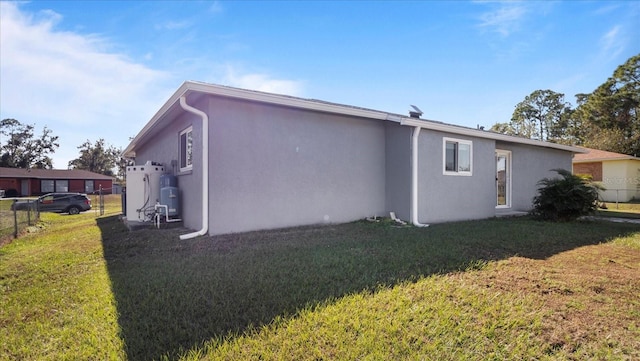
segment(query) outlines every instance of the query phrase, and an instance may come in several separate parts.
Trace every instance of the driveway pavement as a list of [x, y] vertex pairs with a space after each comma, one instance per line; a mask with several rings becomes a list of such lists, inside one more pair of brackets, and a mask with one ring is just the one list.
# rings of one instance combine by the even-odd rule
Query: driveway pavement
[[639, 224], [640, 226], [640, 219], [630, 218], [605, 217], [591, 216], [587, 216], [582, 219], [593, 220], [599, 220], [615, 222], [622, 223], [628, 223]]

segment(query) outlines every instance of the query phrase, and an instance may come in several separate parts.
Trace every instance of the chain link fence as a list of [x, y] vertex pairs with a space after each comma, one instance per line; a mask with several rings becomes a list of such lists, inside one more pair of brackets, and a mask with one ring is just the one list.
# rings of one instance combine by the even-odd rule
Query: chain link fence
[[29, 227], [36, 225], [39, 219], [40, 213], [38, 207], [37, 199], [20, 199], [21, 203], [21, 207], [17, 207], [17, 199], [11, 198], [0, 198], [0, 244], [7, 239], [16, 238], [25, 230]]
[[124, 210], [124, 189], [119, 187], [107, 188], [101, 188], [88, 195], [92, 201], [92, 208], [97, 217], [100, 216], [122, 214]]
[[[2, 198], [0, 195], [0, 245], [11, 242], [11, 240], [17, 238], [26, 231], [29, 227], [36, 226], [40, 218], [40, 212], [38, 198], [34, 197], [24, 198]], [[86, 195], [91, 201], [92, 208], [89, 212], [95, 213], [95, 217], [112, 216], [122, 214], [124, 210], [124, 195], [119, 192], [115, 195], [112, 189], [101, 189]]]
[[636, 202], [640, 202], [640, 188], [607, 188], [604, 190], [600, 190], [600, 200], [606, 202], [619, 204], [618, 203]]

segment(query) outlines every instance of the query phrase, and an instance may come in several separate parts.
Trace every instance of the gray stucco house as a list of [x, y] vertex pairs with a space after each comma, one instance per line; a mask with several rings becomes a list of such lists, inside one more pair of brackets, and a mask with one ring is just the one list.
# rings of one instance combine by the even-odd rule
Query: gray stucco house
[[124, 155], [140, 164], [150, 161], [161, 163], [176, 176], [180, 197], [180, 214], [185, 226], [198, 231], [182, 236], [188, 238], [207, 233], [211, 235], [321, 223], [340, 223], [393, 212], [400, 218], [419, 226], [435, 222], [486, 218], [530, 209], [539, 179], [555, 175], [553, 168], [571, 169], [573, 154], [584, 152], [579, 148], [509, 136], [487, 131], [420, 119], [420, 113], [414, 111], [408, 116], [338, 104], [198, 82], [186, 81], [169, 99], [125, 149]]

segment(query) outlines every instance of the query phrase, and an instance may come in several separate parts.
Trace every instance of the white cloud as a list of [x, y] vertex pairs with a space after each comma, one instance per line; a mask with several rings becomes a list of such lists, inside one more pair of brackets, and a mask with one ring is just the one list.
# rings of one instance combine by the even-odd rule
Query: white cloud
[[601, 52], [604, 57], [610, 59], [614, 59], [624, 50], [625, 44], [624, 36], [620, 25], [616, 25], [608, 31], [602, 36], [600, 40], [601, 48]]
[[209, 12], [213, 13], [214, 14], [218, 14], [224, 12], [224, 8], [221, 3], [220, 1], [213, 1], [213, 2], [209, 8]]
[[620, 5], [621, 4], [615, 3], [604, 3], [604, 6], [597, 8], [594, 12], [594, 14], [599, 15], [608, 15], [618, 9], [619, 9]]
[[179, 21], [171, 20], [160, 24], [157, 24], [155, 27], [156, 30], [177, 30], [187, 28], [191, 26], [193, 24], [189, 21], [185, 20]]
[[238, 71], [232, 66], [227, 66], [225, 74], [223, 78], [223, 83], [231, 86], [253, 90], [295, 96], [302, 96], [303, 92], [303, 84], [299, 81], [280, 79], [273, 79], [270, 75], [258, 73], [252, 73], [238, 74]]
[[565, 101], [575, 103], [574, 96], [576, 95], [571, 93], [574, 89], [579, 89], [582, 84], [589, 76], [583, 72], [579, 70], [574, 70], [574, 73], [570, 73], [565, 76], [560, 78], [549, 87], [554, 90], [565, 94]]
[[502, 36], [507, 37], [520, 28], [520, 24], [527, 11], [525, 4], [514, 2], [500, 2], [497, 8], [480, 15], [480, 27], [489, 29], [491, 31], [496, 32]]
[[[199, 80], [216, 79], [223, 84], [262, 91], [298, 96], [303, 92], [303, 82], [277, 78], [264, 71], [259, 72], [243, 71], [240, 66], [231, 66], [213, 62], [208, 58], [197, 58], [190, 64], [175, 66], [169, 71], [159, 71], [132, 60], [127, 55], [117, 51], [121, 44], [112, 44], [109, 39], [99, 34], [86, 34], [61, 30], [59, 26], [65, 19], [61, 14], [49, 10], [31, 13], [23, 9], [20, 3], [0, 1], [0, 119], [14, 118], [26, 124], [35, 124], [38, 130], [46, 126], [59, 136], [60, 147], [53, 156], [55, 168], [66, 168], [68, 161], [78, 156], [77, 146], [87, 140], [94, 141], [103, 137], [108, 144], [124, 148], [129, 142], [129, 137], [135, 136], [182, 81], [188, 79]], [[142, 49], [142, 58], [151, 61], [158, 57], [153, 50]], [[166, 29], [179, 29], [189, 24], [177, 22], [164, 24]], [[184, 59], [167, 59], [165, 63], [180, 64]], [[214, 13], [223, 11], [218, 3], [211, 6]], [[203, 76], [213, 70], [213, 76]]]
[[[57, 30], [55, 26], [63, 20], [62, 16], [52, 11], [44, 11], [37, 14], [30, 14], [21, 10], [18, 4], [10, 2], [0, 2], [0, 88], [1, 118], [10, 117], [28, 124], [34, 123], [39, 127], [46, 125], [57, 135], [73, 129], [74, 139], [60, 139], [61, 147], [57, 153], [78, 153], [74, 148], [86, 139], [96, 140], [101, 137], [111, 144], [122, 146], [128, 144], [128, 137], [135, 134], [158, 106], [170, 93], [164, 83], [170, 80], [169, 74], [154, 70], [132, 61], [122, 54], [109, 52], [110, 45], [106, 39], [94, 34], [81, 34]], [[66, 167], [67, 158], [55, 162], [55, 167]]]

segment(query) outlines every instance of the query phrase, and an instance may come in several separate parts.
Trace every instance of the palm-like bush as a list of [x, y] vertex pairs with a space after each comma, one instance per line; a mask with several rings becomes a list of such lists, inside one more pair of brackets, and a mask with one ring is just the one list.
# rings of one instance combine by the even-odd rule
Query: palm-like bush
[[539, 181], [538, 195], [534, 197], [533, 202], [534, 207], [531, 213], [537, 218], [544, 220], [557, 221], [571, 221], [576, 219], [581, 216], [591, 214], [596, 211], [598, 202], [599, 192], [602, 187], [592, 182], [587, 177], [575, 175], [564, 169], [552, 169], [562, 177], [560, 178], [545, 178]]

